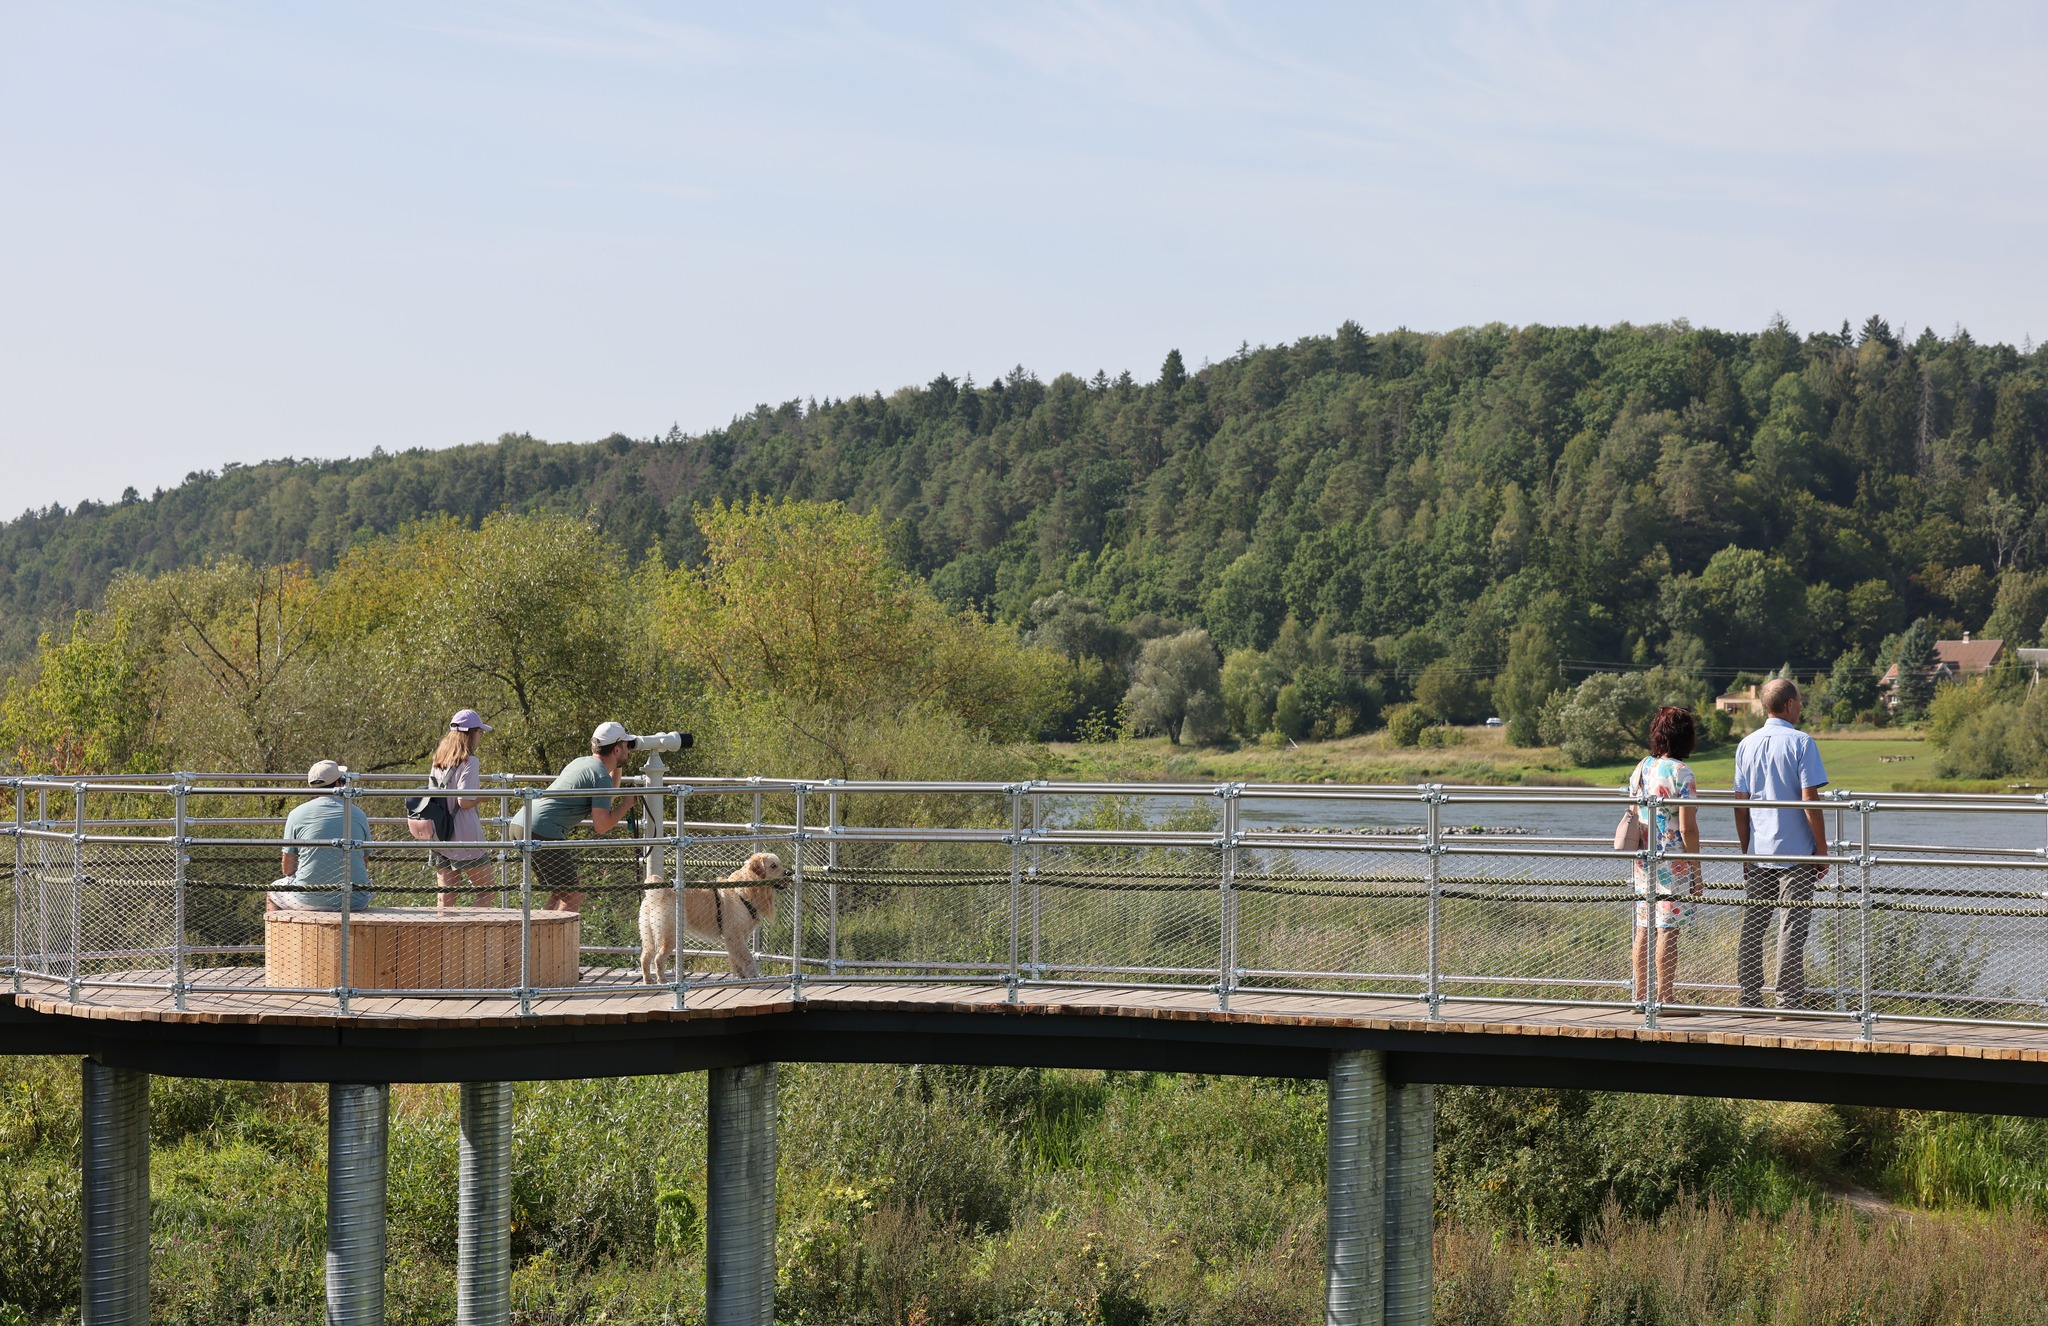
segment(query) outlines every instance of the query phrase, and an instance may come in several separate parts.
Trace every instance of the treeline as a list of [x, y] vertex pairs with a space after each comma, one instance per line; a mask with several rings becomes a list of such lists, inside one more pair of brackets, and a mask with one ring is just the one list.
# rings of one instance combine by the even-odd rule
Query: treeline
[[[500, 508], [588, 517], [635, 563], [657, 550], [664, 566], [695, 565], [705, 553], [697, 506], [756, 495], [836, 501], [881, 520], [894, 564], [926, 576], [941, 599], [1035, 631], [1061, 611], [1089, 612], [1123, 633], [1077, 647], [1127, 682], [1146, 641], [1206, 629], [1219, 656], [1252, 649], [1270, 665], [1250, 692], [1272, 731], [1339, 731], [1411, 699], [1424, 669], [1471, 680], [1435, 706], [1469, 716], [1510, 708], [1491, 689], [1513, 666], [1519, 629], [1532, 672], [1553, 655], [1562, 677], [1664, 664], [1714, 684], [1791, 665], [1801, 677], [1881, 671], [1906, 626], [1924, 617], [1937, 637], [1971, 629], [2033, 644], [2047, 615], [2048, 354], [1925, 332], [1911, 340], [1873, 317], [1859, 331], [1726, 333], [1677, 325], [1367, 333], [1354, 325], [1189, 371], [1174, 352], [1153, 381], [1011, 372], [985, 384], [945, 377], [897, 393], [767, 407], [703, 435], [554, 447], [523, 436], [449, 451], [233, 468], [143, 500], [30, 514], [0, 529], [0, 646], [20, 658], [64, 611], [94, 602], [117, 569], [166, 570], [232, 555], [252, 563], [336, 567], [358, 543], [435, 512], [472, 527]], [[1106, 677], [1068, 722], [1106, 721], [1122, 688]]]
[[1013, 777], [1023, 768], [1011, 744], [1032, 736], [1060, 690], [1058, 658], [1022, 643], [1011, 629], [950, 609], [892, 561], [882, 522], [830, 504], [757, 502], [698, 510], [699, 562], [675, 569], [652, 557], [636, 563], [590, 523], [562, 516], [493, 514], [473, 530], [445, 517], [358, 544], [322, 573], [298, 563], [264, 567], [233, 557], [152, 576], [124, 572], [111, 583], [101, 608], [50, 634], [0, 697], [0, 762], [33, 772], [288, 771], [331, 757], [362, 771], [421, 768], [454, 710], [474, 706], [493, 724], [489, 756], [493, 767], [549, 771], [584, 751], [589, 731], [609, 718], [643, 731], [688, 727], [700, 738], [681, 766], [784, 776]]

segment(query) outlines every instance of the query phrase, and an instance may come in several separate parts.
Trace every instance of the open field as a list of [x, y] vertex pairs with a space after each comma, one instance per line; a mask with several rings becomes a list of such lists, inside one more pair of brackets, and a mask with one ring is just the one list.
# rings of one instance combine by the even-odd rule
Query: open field
[[[1066, 779], [1212, 779], [1250, 783], [1447, 783], [1530, 783], [1560, 787], [1617, 787], [1626, 781], [1634, 760], [1591, 766], [1573, 764], [1557, 746], [1510, 747], [1502, 728], [1457, 728], [1463, 738], [1454, 746], [1393, 746], [1383, 732], [1297, 746], [1168, 746], [1163, 737], [1092, 744], [1061, 741], [1051, 745], [1051, 776]], [[1833, 732], [1817, 737], [1834, 786], [1886, 792], [1945, 785], [1933, 776], [1933, 751], [1920, 733], [1887, 732]], [[1702, 787], [1729, 787], [1735, 778], [1735, 741], [1698, 755], [1691, 763]], [[1952, 787], [1983, 787], [1956, 782]]]
[[[1403, 748], [1390, 745], [1385, 732], [1296, 746], [1172, 747], [1161, 737], [1098, 744], [1051, 743], [1051, 777], [1096, 779], [1410, 783], [1425, 781], [1497, 785], [1620, 786], [1635, 761], [1589, 767], [1572, 765], [1556, 747], [1520, 748], [1507, 746], [1503, 728], [1461, 727], [1462, 741], [1451, 746]], [[1935, 786], [1984, 789], [1993, 785], [1940, 783], [1933, 775], [1934, 751], [1917, 732], [1889, 730], [1828, 733], [1816, 737], [1835, 786], [1873, 791], [1907, 790]], [[1732, 742], [1700, 754], [1691, 763], [1703, 788], [1731, 786], [1735, 748]]]

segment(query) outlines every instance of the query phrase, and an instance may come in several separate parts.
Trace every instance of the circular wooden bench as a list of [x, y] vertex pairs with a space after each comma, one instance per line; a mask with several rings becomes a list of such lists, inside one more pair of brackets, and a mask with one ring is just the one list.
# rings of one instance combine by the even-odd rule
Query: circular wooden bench
[[[521, 986], [521, 912], [507, 908], [425, 908], [375, 907], [350, 913], [350, 987], [356, 989], [445, 989], [510, 990]], [[340, 985], [341, 914], [337, 911], [282, 909], [265, 913], [265, 981], [272, 987], [332, 989]], [[530, 984], [536, 988], [565, 988], [579, 983], [580, 913], [538, 910], [531, 913]]]

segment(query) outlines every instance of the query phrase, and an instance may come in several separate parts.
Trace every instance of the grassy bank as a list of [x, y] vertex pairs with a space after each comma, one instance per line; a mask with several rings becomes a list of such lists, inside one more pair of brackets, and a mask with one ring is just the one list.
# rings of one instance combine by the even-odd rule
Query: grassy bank
[[[1391, 745], [1384, 730], [1363, 736], [1294, 746], [1172, 747], [1161, 737], [1104, 743], [1057, 743], [1049, 747], [1051, 777], [1096, 779], [1397, 783], [1436, 782], [1501, 785], [1614, 787], [1624, 783], [1635, 760], [1597, 766], [1573, 765], [1556, 747], [1519, 748], [1508, 745], [1502, 728], [1458, 728], [1456, 745], [1405, 748]], [[1826, 733], [1816, 737], [1834, 786], [1873, 791], [1907, 790], [1933, 786], [1975, 786], [1941, 783], [1932, 776], [1932, 750], [1917, 732], [1884, 731]], [[1729, 787], [1733, 781], [1734, 744], [1702, 752], [1691, 762], [1702, 787]]]
[[[1320, 1084], [1031, 1070], [785, 1066], [779, 1148], [778, 1319], [793, 1323], [948, 1323], [1026, 1326], [1314, 1323], [1321, 1308], [1324, 1093]], [[1451, 1323], [2023, 1323], [2048, 1325], [2048, 1127], [2040, 1123], [1591, 1093], [1445, 1089], [1438, 1104], [1438, 1320]], [[518, 1093], [514, 1207], [515, 1319], [527, 1326], [701, 1321], [704, 1079], [686, 1076], [521, 1085]], [[318, 1089], [157, 1079], [153, 1105], [153, 1322], [312, 1324], [322, 1315], [324, 1096]], [[77, 1072], [69, 1061], [0, 1060], [0, 1324], [72, 1320], [77, 1294]], [[455, 1102], [451, 1087], [395, 1090], [390, 1180], [390, 1322], [441, 1323], [453, 1317]], [[1847, 1212], [1825, 1194], [1845, 1175], [1872, 1185], [1903, 1206], [1875, 1219]]]

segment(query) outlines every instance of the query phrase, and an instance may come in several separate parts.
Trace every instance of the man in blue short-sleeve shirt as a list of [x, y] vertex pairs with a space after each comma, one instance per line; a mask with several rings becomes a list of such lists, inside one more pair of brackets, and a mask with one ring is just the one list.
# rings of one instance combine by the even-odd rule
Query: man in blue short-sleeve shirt
[[[1814, 739], [1797, 728], [1802, 701], [1795, 683], [1780, 678], [1765, 683], [1758, 697], [1767, 715], [1765, 723], [1738, 744], [1733, 788], [1739, 800], [1816, 802], [1828, 778]], [[1811, 857], [1828, 855], [1824, 817], [1817, 804], [1811, 809], [1736, 806], [1735, 815], [1738, 838], [1743, 854], [1764, 857]], [[1827, 873], [1825, 864], [1789, 862], [1781, 867], [1751, 860], [1743, 865], [1746, 897], [1753, 902], [1805, 903], [1811, 900], [1816, 884]], [[1780, 1009], [1807, 1008], [1804, 954], [1811, 912], [1804, 906], [1786, 907], [1777, 945], [1777, 994]], [[1737, 977], [1743, 1006], [1763, 1006], [1763, 944], [1775, 907], [1751, 905], [1743, 910], [1737, 954]]]
[[372, 830], [366, 812], [340, 795], [349, 770], [330, 759], [313, 764], [307, 774], [307, 784], [326, 793], [308, 797], [288, 813], [282, 834], [287, 843], [282, 853], [280, 885], [291, 884], [296, 888], [273, 890], [266, 899], [267, 910], [286, 908], [341, 910], [342, 896], [338, 887], [346, 881], [361, 887], [349, 891], [350, 910], [368, 908], [372, 902], [364, 849], [328, 845], [293, 847], [292, 842], [345, 840], [368, 844]]
[[[636, 798], [616, 798], [600, 795], [541, 796], [532, 803], [527, 832], [537, 844], [563, 841], [587, 816], [595, 833], [604, 835], [627, 817]], [[621, 723], [610, 721], [599, 725], [591, 736], [591, 754], [571, 761], [551, 784], [548, 792], [585, 793], [615, 788], [629, 755], [628, 733]], [[549, 892], [549, 910], [579, 910], [583, 899], [573, 851], [541, 849], [533, 852], [533, 871], [536, 882]]]

